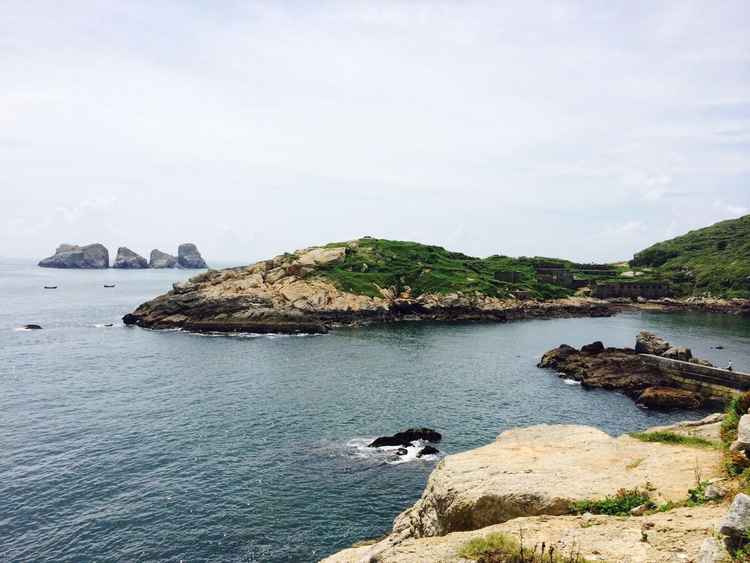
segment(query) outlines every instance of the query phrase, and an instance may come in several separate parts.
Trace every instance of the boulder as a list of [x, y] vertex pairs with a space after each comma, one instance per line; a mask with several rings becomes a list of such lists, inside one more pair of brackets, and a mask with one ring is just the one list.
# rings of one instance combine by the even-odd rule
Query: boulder
[[581, 348], [581, 353], [586, 354], [593, 355], [601, 353], [605, 351], [605, 348], [602, 342], [598, 341], [585, 345]]
[[41, 330], [42, 328], [43, 327], [37, 324], [27, 324], [22, 327], [28, 330]]
[[635, 349], [636, 353], [642, 354], [661, 355], [671, 348], [670, 343], [650, 332], [643, 331], [637, 336]]
[[428, 446], [423, 447], [417, 454], [417, 458], [420, 458], [427, 455], [431, 455], [438, 454], [439, 450], [438, 449], [428, 445]]
[[686, 409], [696, 409], [701, 407], [703, 402], [702, 398], [699, 394], [687, 390], [670, 387], [648, 387], [638, 397], [636, 402], [640, 405], [653, 409], [665, 410]]
[[403, 456], [408, 454], [408, 452], [407, 448], [401, 447], [399, 447], [398, 450], [396, 450], [395, 454], [398, 456]]
[[750, 529], [750, 496], [743, 493], [738, 493], [735, 497], [727, 513], [721, 522], [719, 528], [720, 533], [729, 537], [731, 541], [741, 540]]
[[101, 269], [109, 267], [109, 257], [108, 250], [102, 244], [97, 243], [84, 246], [79, 246], [67, 244], [61, 244], [56, 250], [55, 254], [40, 261], [38, 265], [42, 267], [57, 268], [86, 269]]
[[431, 442], [438, 442], [442, 439], [442, 435], [434, 430], [427, 428], [412, 428], [395, 434], [391, 436], [379, 437], [369, 444], [369, 447], [400, 446], [406, 447], [412, 445], [411, 442], [418, 440], [423, 440]]
[[750, 451], [750, 414], [745, 414], [740, 418], [737, 429], [737, 438], [735, 442], [733, 442], [731, 447], [732, 451]]
[[202, 257], [195, 244], [191, 243], [184, 243], [178, 246], [178, 255], [177, 259], [179, 267], [189, 269], [202, 269], [207, 268], [207, 264]]
[[113, 268], [124, 269], [140, 269], [149, 268], [148, 263], [145, 258], [139, 255], [126, 247], [119, 247], [117, 253], [116, 258], [112, 266]]
[[697, 563], [730, 563], [732, 559], [723, 542], [713, 536], [705, 539], [698, 554]]
[[167, 253], [161, 251], [157, 249], [153, 249], [150, 254], [149, 267], [158, 269], [167, 268], [175, 268], [177, 265], [177, 258]]
[[614, 438], [595, 428], [575, 425], [540, 425], [505, 431], [491, 445], [445, 457], [432, 473], [420, 501], [395, 519], [393, 533], [401, 537], [420, 537], [442, 535], [456, 531], [473, 530], [523, 516], [567, 514], [571, 509], [571, 503], [583, 500], [601, 499], [622, 489], [642, 488], [650, 482], [652, 501], [658, 504], [668, 501], [682, 501], [695, 486], [696, 470], [706, 479], [720, 476], [721, 451], [711, 449], [643, 442], [629, 436]]
[[683, 361], [690, 361], [693, 357], [692, 353], [690, 349], [685, 347], [678, 347], [672, 346], [667, 351], [662, 354], [663, 357]]

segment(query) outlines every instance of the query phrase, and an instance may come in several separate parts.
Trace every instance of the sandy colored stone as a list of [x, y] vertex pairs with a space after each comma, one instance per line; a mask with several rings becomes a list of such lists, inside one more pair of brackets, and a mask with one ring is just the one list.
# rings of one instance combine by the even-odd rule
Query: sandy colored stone
[[[696, 561], [705, 540], [710, 537], [726, 510], [726, 504], [707, 504], [699, 507], [677, 509], [644, 517], [582, 516], [542, 516], [518, 518], [505, 523], [467, 532], [455, 532], [445, 536], [406, 540], [395, 546], [387, 546], [376, 554], [379, 563], [465, 562], [458, 554], [463, 546], [473, 538], [499, 532], [517, 536], [523, 530], [524, 544], [531, 547], [544, 542], [567, 554], [573, 549], [590, 561], [605, 561], [611, 563], [651, 563]], [[373, 551], [372, 545], [344, 550], [322, 561], [326, 563], [357, 563], [369, 561]], [[646, 541], [642, 541], [644, 532]]]
[[393, 533], [401, 537], [419, 537], [444, 535], [450, 532], [477, 529], [518, 517], [543, 514], [558, 515], [568, 513], [571, 502], [588, 499], [597, 499], [614, 494], [620, 489], [643, 488], [648, 484], [655, 489], [652, 495], [656, 502], [685, 500], [689, 489], [696, 485], [696, 472], [706, 479], [720, 476], [720, 452], [716, 450], [642, 442], [625, 435], [615, 438], [593, 427], [570, 425], [539, 425], [505, 431], [492, 444], [470, 451], [446, 457], [432, 473], [421, 499], [395, 519]]

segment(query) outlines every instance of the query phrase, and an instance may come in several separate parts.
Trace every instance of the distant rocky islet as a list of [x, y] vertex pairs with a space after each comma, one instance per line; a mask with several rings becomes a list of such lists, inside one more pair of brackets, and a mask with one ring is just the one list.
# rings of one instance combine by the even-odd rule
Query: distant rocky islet
[[[151, 251], [149, 260], [128, 248], [123, 246], [118, 248], [115, 259], [111, 267], [117, 269], [162, 269], [167, 268], [204, 269], [208, 267], [196, 245], [192, 243], [183, 243], [178, 246], [177, 257], [156, 249]], [[70, 269], [105, 269], [110, 267], [109, 258], [109, 251], [100, 242], [83, 246], [68, 244], [59, 245], [52, 256], [45, 258], [38, 263], [39, 267]]]

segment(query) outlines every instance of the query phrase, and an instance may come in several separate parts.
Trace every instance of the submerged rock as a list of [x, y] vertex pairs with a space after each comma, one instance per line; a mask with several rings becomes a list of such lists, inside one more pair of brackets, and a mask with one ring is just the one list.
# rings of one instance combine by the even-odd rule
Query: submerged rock
[[202, 257], [195, 244], [191, 243], [184, 243], [178, 246], [178, 265], [183, 268], [190, 269], [202, 269], [207, 268], [207, 264]]
[[437, 448], [428, 445], [428, 446], [423, 447], [417, 454], [417, 458], [420, 458], [427, 455], [431, 455], [438, 454], [439, 450]]
[[405, 447], [411, 446], [413, 441], [419, 440], [423, 440], [431, 442], [438, 442], [442, 439], [442, 435], [434, 430], [427, 428], [413, 428], [405, 431], [396, 433], [395, 435], [377, 438], [367, 446], [370, 447], [399, 446]]
[[56, 268], [85, 269], [101, 269], [109, 267], [109, 257], [108, 250], [102, 244], [96, 243], [80, 247], [76, 245], [62, 244], [57, 248], [54, 255], [44, 259], [37, 264], [41, 267]]
[[27, 324], [22, 327], [28, 330], [41, 330], [42, 328], [43, 327], [37, 324]]
[[152, 268], [156, 268], [160, 269], [165, 268], [175, 268], [177, 265], [177, 258], [167, 253], [161, 251], [157, 249], [153, 249], [150, 254], [149, 265]]
[[124, 269], [140, 269], [149, 268], [148, 263], [145, 258], [139, 255], [126, 247], [119, 247], [117, 253], [116, 258], [112, 266], [113, 268]]

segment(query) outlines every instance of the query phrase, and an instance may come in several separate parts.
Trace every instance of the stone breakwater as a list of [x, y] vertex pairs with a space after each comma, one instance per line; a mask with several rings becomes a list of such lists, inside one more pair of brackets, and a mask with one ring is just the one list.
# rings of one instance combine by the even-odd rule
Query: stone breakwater
[[[640, 562], [696, 560], [706, 539], [710, 538], [726, 511], [723, 497], [726, 493], [719, 449], [641, 441], [629, 436], [612, 437], [595, 428], [572, 425], [542, 425], [505, 431], [490, 445], [446, 457], [432, 473], [420, 500], [397, 517], [390, 535], [370, 545], [346, 549], [324, 560], [328, 562], [371, 562], [464, 561], [459, 552], [468, 540], [497, 532], [517, 537], [522, 532], [526, 545], [554, 545], [558, 554], [577, 549], [587, 560]], [[632, 516], [576, 515], [573, 507], [576, 502], [615, 496], [622, 488], [648, 490], [654, 507], [666, 503], [683, 504], [698, 481], [712, 484], [717, 491], [714, 500], [703, 505], [664, 512], [631, 511]], [[721, 414], [703, 420], [657, 429], [678, 434], [700, 436], [718, 443]]]
[[497, 298], [477, 293], [427, 293], [413, 296], [409, 289], [399, 292], [392, 288], [382, 288], [376, 297], [342, 291], [319, 273], [319, 269], [345, 258], [346, 247], [304, 249], [293, 254], [286, 254], [245, 267], [210, 271], [173, 286], [171, 291], [143, 304], [122, 319], [126, 324], [152, 328], [179, 328], [194, 331], [216, 332], [297, 333], [323, 333], [333, 326], [398, 321], [490, 321], [501, 322], [533, 318], [610, 316], [613, 310], [607, 303], [596, 299], [574, 298], [546, 301], [523, 301]]

